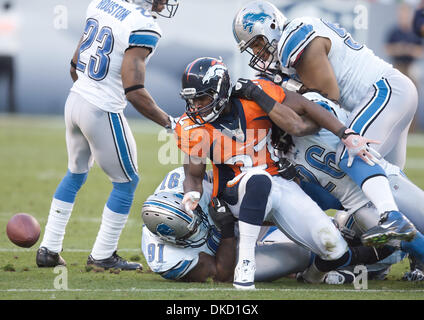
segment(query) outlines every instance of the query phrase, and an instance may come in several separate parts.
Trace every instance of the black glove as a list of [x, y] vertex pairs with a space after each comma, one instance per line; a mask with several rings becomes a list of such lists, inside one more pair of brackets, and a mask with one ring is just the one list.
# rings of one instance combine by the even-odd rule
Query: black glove
[[222, 239], [234, 237], [234, 229], [235, 219], [232, 213], [226, 204], [222, 201], [215, 197], [211, 201], [209, 205], [209, 214], [213, 221], [215, 225], [221, 232]]
[[273, 98], [272, 98], [266, 93], [256, 84], [252, 81], [247, 79], [240, 78], [232, 89], [232, 96], [238, 98], [250, 100], [254, 101], [256, 103], [267, 113], [271, 112], [276, 102]]
[[289, 160], [285, 158], [280, 158], [279, 162], [277, 163], [278, 165], [278, 169], [279, 175], [283, 177], [285, 179], [290, 181], [295, 179], [297, 176], [297, 171], [295, 165]]
[[247, 79], [239, 78], [235, 86], [233, 86], [232, 93], [233, 97], [240, 98], [250, 100], [254, 100], [252, 94], [254, 90], [259, 89], [260, 91], [260, 88], [254, 83], [251, 80]]

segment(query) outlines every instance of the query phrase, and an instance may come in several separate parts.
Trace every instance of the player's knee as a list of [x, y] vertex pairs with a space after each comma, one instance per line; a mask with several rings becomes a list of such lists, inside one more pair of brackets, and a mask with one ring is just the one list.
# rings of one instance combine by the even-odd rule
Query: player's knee
[[245, 178], [249, 179], [246, 181], [243, 199], [240, 206], [240, 210], [239, 219], [244, 222], [256, 225], [261, 225], [266, 212], [267, 212], [268, 202], [271, 191], [272, 183], [271, 176], [264, 174], [253, 174], [250, 176]]
[[348, 158], [346, 154], [339, 162], [339, 166], [344, 172], [348, 174], [351, 179], [361, 188], [365, 181], [371, 178], [378, 176], [386, 176], [384, 169], [380, 165], [376, 164], [374, 166], [370, 166], [357, 156], [350, 167], [347, 166], [348, 162]]
[[59, 200], [71, 203], [75, 202], [75, 198], [77, 193], [85, 182], [88, 176], [88, 172], [79, 174], [70, 172], [68, 169], [67, 173], [61, 182], [56, 190], [54, 197]]
[[343, 238], [340, 233], [332, 223], [328, 225], [319, 227], [315, 233], [315, 237], [319, 244], [322, 249], [322, 253], [320, 255], [322, 259], [329, 260], [334, 260], [339, 258], [344, 255], [347, 250], [348, 250], [348, 246], [346, 242]]
[[107, 203], [107, 207], [111, 210], [118, 213], [124, 214], [128, 214], [130, 210], [134, 198], [134, 194], [139, 181], [138, 175], [134, 175], [130, 182], [123, 183], [119, 183], [113, 182], [113, 189], [110, 195]]

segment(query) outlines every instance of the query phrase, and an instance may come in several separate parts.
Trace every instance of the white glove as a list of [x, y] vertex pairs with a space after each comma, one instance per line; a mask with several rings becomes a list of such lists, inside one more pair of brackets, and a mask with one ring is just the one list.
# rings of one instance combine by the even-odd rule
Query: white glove
[[347, 166], [351, 167], [354, 159], [357, 155], [370, 166], [373, 166], [380, 161], [382, 157], [376, 150], [372, 148], [368, 145], [369, 143], [380, 144], [380, 142], [375, 140], [368, 139], [362, 136], [355, 132], [351, 129], [346, 129], [343, 136], [341, 140], [346, 147], [348, 154], [348, 162]]
[[174, 117], [168, 115], [168, 119], [170, 120], [170, 125], [166, 126], [167, 132], [172, 134], [175, 129], [176, 125], [178, 121], [178, 118], [174, 118]]
[[200, 200], [201, 194], [200, 196], [200, 192], [196, 191], [192, 191], [185, 193], [182, 202], [186, 211], [192, 214], [194, 209], [196, 208]]

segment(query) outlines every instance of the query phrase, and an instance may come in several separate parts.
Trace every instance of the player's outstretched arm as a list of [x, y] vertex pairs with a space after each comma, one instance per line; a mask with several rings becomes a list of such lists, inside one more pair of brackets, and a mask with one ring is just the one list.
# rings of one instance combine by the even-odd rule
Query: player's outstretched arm
[[126, 50], [123, 60], [121, 71], [123, 87], [128, 101], [133, 105], [136, 110], [149, 119], [164, 127], [171, 126], [170, 118], [167, 113], [162, 110], [156, 103], [144, 86], [146, 67], [145, 63], [146, 59], [150, 53], [149, 49], [142, 47], [133, 47]]
[[190, 156], [185, 153], [184, 168], [185, 178], [183, 183], [184, 193], [184, 197], [182, 203], [187, 211], [191, 211], [195, 209], [198, 203], [203, 192], [203, 187], [202, 183], [206, 170], [206, 159]]
[[[297, 93], [288, 91], [282, 103], [277, 102], [252, 81], [244, 79], [239, 79], [233, 90], [233, 95], [254, 101], [268, 114], [270, 118], [275, 124], [288, 133], [299, 136], [299, 132], [290, 131], [299, 124], [300, 115], [306, 115], [320, 126], [330, 131], [340, 138], [345, 145], [349, 155], [349, 159], [348, 166], [350, 167], [356, 155], [370, 165], [372, 165], [379, 160], [380, 155], [376, 151], [369, 147], [369, 143], [379, 143], [379, 141], [368, 139], [349, 129], [327, 110]], [[298, 119], [293, 115], [292, 111], [298, 115]], [[294, 122], [291, 129], [289, 122]]]

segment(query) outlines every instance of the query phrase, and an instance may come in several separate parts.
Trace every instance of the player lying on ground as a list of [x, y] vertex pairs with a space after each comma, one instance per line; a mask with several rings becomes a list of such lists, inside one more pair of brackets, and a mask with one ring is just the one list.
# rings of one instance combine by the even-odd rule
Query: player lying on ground
[[[181, 204], [183, 193], [184, 169], [180, 167], [168, 173], [161, 184], [157, 187], [153, 195], [149, 196], [143, 205], [142, 214], [144, 223], [142, 231], [142, 251], [151, 270], [159, 274], [166, 279], [202, 282], [210, 278], [216, 281], [228, 282], [233, 279], [234, 266], [236, 261], [237, 230], [233, 215], [223, 206], [211, 207], [210, 202], [213, 187], [211, 178], [211, 174], [202, 180], [203, 193], [196, 213], [187, 212]], [[275, 227], [262, 227], [255, 250], [256, 262], [255, 281], [271, 281], [303, 271], [310, 266], [314, 256], [312, 252], [288, 239], [284, 234]], [[385, 247], [375, 250], [369, 247], [355, 248], [353, 253], [362, 257], [358, 261], [370, 264], [382, 259], [393, 253], [393, 248]], [[351, 283], [353, 279], [352, 273], [344, 273]], [[333, 281], [342, 277], [333, 277], [327, 283], [343, 283]], [[214, 212], [215, 222], [211, 216], [210, 211]]]

